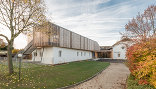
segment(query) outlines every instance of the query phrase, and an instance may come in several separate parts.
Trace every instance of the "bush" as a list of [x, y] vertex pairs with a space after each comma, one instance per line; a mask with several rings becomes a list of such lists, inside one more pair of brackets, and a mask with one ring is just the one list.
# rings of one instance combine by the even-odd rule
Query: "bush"
[[20, 50], [21, 49], [13, 49], [12, 52], [14, 54], [18, 53]]
[[144, 42], [137, 44], [134, 45], [130, 47], [127, 51], [128, 65], [132, 75], [137, 79], [138, 79], [138, 84], [148, 84], [153, 85], [156, 89], [156, 49], [155, 45], [156, 47], [155, 41], [156, 43], [156, 39], [152, 39], [152, 41]]
[[127, 84], [127, 89], [156, 89], [152, 86], [148, 85], [140, 85], [138, 84], [138, 80], [136, 79], [135, 78], [133, 75], [131, 75], [128, 77]]

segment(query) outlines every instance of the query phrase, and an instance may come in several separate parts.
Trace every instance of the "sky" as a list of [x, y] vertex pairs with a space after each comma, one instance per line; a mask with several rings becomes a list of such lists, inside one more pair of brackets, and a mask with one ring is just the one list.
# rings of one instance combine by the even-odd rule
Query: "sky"
[[[100, 46], [110, 46], [120, 40], [121, 36], [120, 32], [124, 32], [125, 30], [125, 26], [128, 22], [130, 20], [138, 14], [138, 12], [143, 13], [144, 10], [150, 5], [156, 5], [156, 0], [45, 0], [46, 6], [47, 4], [47, 10], [48, 8], [46, 15], [50, 20], [52, 22], [60, 26], [84, 36], [94, 40], [98, 42]], [[27, 37], [23, 35], [20, 35], [15, 41], [15, 45], [14, 43], [15, 48], [24, 48], [27, 44]], [[6, 31], [2, 33], [4, 33], [8, 34], [8, 32]]]

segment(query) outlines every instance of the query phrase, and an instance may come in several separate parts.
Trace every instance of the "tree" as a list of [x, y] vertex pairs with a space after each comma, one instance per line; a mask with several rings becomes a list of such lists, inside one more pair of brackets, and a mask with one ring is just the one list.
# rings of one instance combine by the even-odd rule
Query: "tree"
[[13, 71], [12, 54], [12, 50], [14, 42], [14, 39], [20, 35], [22, 33], [24, 33], [31, 30], [36, 24], [42, 24], [45, 20], [45, 14], [44, 16], [45, 10], [45, 5], [43, 0], [1, 0], [0, 3], [0, 24], [4, 26], [3, 31], [8, 29], [11, 35], [12, 36], [8, 37], [4, 34], [0, 34], [0, 36], [5, 38], [8, 43], [8, 47], [7, 49], [8, 53], [7, 58], [8, 56], [8, 60], [9, 74], [11, 74], [15, 71]]
[[151, 5], [145, 10], [143, 14], [141, 14], [137, 15], [137, 17], [132, 19], [132, 20], [128, 22], [125, 27], [126, 31], [123, 37], [128, 37], [135, 41], [135, 44], [128, 48], [127, 53], [127, 58], [130, 70], [132, 75], [135, 76], [135, 79], [140, 81], [137, 82], [140, 84], [150, 84], [154, 86], [156, 88], [156, 68], [156, 55], [155, 57], [156, 53], [156, 7], [155, 5]]
[[154, 37], [156, 34], [156, 26], [155, 28], [156, 22], [156, 6], [152, 5], [150, 6], [145, 10], [143, 14], [139, 14], [135, 17], [137, 18], [134, 18], [126, 24], [125, 28], [126, 30], [125, 36], [126, 36], [136, 41], [136, 42], [145, 41], [149, 40], [149, 38]]

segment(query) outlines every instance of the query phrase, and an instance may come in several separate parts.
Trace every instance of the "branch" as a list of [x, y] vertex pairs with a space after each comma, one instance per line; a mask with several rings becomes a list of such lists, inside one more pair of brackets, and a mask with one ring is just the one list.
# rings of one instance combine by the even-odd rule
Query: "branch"
[[9, 40], [8, 37], [2, 34], [0, 34], [0, 36], [5, 38], [9, 44]]

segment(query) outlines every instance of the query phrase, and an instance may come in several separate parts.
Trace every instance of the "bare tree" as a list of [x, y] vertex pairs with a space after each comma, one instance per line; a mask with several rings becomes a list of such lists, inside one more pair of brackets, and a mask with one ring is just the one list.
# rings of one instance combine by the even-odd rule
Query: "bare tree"
[[146, 41], [150, 38], [154, 36], [155, 36], [156, 32], [155, 24], [156, 22], [156, 6], [152, 5], [150, 6], [145, 10], [143, 14], [139, 14], [135, 17], [137, 18], [134, 18], [126, 24], [125, 28], [126, 30], [125, 36], [126, 36], [138, 42], [141, 41]]
[[11, 35], [12, 36], [8, 37], [4, 34], [1, 34], [0, 32], [0, 36], [5, 38], [8, 43], [8, 60], [9, 74], [11, 74], [15, 71], [13, 71], [12, 54], [12, 50], [14, 42], [14, 39], [19, 36], [19, 34], [29, 31], [37, 24], [42, 24], [45, 20], [45, 14], [44, 16], [45, 10], [45, 5], [43, 0], [1, 0], [0, 3], [0, 24], [4, 26], [5, 27], [1, 30], [4, 31], [8, 29]]

